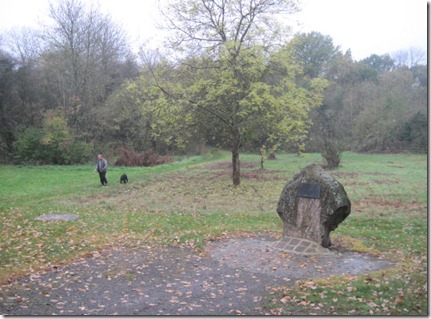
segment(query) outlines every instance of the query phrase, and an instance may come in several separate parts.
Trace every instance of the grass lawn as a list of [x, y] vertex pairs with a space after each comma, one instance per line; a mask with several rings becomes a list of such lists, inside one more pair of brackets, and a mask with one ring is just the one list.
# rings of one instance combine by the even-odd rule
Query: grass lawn
[[[285, 182], [293, 177], [300, 169], [313, 162], [322, 163], [320, 154], [305, 154], [301, 157], [291, 154], [280, 154], [275, 161], [266, 161], [264, 170], [260, 170], [260, 156], [256, 154], [242, 154], [242, 181], [239, 187], [233, 187], [230, 178], [230, 153], [216, 152], [150, 168], [133, 168], [111, 167], [107, 175], [109, 186], [101, 187], [93, 165], [65, 166], [0, 166], [0, 283], [5, 283], [12, 277], [45, 267], [68, 262], [82, 255], [88, 256], [108, 245], [137, 245], [150, 241], [164, 245], [186, 245], [199, 249], [208, 241], [228, 233], [270, 231], [281, 235], [282, 223], [276, 212], [277, 203]], [[268, 305], [275, 314], [287, 314], [299, 309], [305, 313], [352, 315], [427, 315], [427, 155], [371, 155], [344, 153], [341, 167], [331, 172], [344, 186], [352, 202], [352, 213], [330, 236], [337, 246], [379, 255], [397, 262], [397, 268], [361, 276], [331, 278], [298, 282], [287, 287], [277, 287], [268, 299]], [[75, 214], [80, 217], [74, 221], [42, 221], [34, 219], [43, 214]], [[118, 183], [122, 172], [127, 172], [130, 181], [126, 185]]]

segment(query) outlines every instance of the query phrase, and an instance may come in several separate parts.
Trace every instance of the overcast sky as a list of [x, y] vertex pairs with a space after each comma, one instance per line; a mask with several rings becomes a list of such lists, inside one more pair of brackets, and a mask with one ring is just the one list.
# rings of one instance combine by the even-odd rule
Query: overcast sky
[[[302, 12], [295, 15], [294, 30], [304, 32], [317, 31], [325, 35], [331, 36], [335, 45], [340, 45], [343, 52], [350, 49], [355, 60], [359, 60], [374, 54], [392, 53], [399, 50], [406, 50], [413, 47], [427, 52], [427, 0], [302, 0]], [[141, 43], [146, 42], [153, 46], [157, 45], [160, 35], [154, 25], [157, 18], [157, 0], [99, 0], [100, 7], [105, 12], [109, 12], [114, 20], [122, 25], [129, 34], [135, 47], [139, 47]], [[49, 0], [0, 0], [0, 33], [7, 30], [23, 26], [37, 27], [37, 23], [47, 17], [47, 11], [49, 4]], [[89, 3], [94, 0], [82, 0]]]

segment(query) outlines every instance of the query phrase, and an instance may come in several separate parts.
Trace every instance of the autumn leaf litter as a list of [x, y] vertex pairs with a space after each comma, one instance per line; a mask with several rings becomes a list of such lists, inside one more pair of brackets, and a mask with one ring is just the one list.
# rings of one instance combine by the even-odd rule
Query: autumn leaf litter
[[2, 287], [0, 294], [0, 309], [2, 314], [9, 315], [242, 315], [254, 315], [271, 314], [271, 310], [266, 308], [265, 298], [274, 287], [289, 285], [301, 280], [343, 275], [355, 275], [367, 273], [392, 266], [390, 262], [369, 255], [345, 251], [335, 251], [330, 255], [300, 256], [272, 249], [271, 245], [277, 240], [271, 233], [227, 238], [210, 242], [202, 252], [198, 253], [187, 247], [159, 247], [147, 245], [132, 249], [124, 247], [111, 248], [68, 265], [55, 267], [45, 273], [35, 273]]

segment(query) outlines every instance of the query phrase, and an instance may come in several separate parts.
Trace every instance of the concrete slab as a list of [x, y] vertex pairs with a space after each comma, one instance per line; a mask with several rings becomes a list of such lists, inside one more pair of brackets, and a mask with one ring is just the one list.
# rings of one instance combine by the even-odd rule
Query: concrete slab
[[78, 215], [72, 214], [45, 214], [35, 218], [38, 220], [59, 221], [57, 220], [68, 221], [72, 221], [78, 218]]

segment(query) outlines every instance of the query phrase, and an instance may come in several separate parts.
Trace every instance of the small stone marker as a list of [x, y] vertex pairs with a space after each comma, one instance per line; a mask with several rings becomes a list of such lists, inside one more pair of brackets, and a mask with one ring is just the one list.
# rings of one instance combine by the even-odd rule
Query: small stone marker
[[326, 248], [331, 246], [330, 236], [330, 232], [336, 229], [339, 224], [350, 214], [351, 208], [351, 204], [343, 186], [328, 173], [324, 171], [321, 167], [315, 164], [311, 164], [294, 176], [293, 180], [286, 183], [279, 200], [277, 211], [283, 222], [283, 236], [293, 237], [311, 240]]
[[78, 215], [72, 214], [44, 214], [46, 215], [42, 215], [36, 218], [38, 220], [59, 220], [68, 221], [72, 221], [78, 218]]

